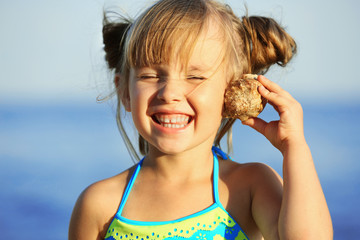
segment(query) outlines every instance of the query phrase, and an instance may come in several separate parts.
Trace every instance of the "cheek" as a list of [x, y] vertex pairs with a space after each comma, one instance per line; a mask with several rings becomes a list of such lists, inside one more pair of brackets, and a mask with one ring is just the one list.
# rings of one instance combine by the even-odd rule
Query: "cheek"
[[130, 88], [130, 101], [131, 111], [134, 119], [134, 123], [136, 121], [142, 121], [148, 117], [147, 112], [148, 114], [148, 109], [155, 96], [156, 90], [156, 88], [151, 86], [150, 86], [135, 85]]
[[198, 109], [207, 114], [211, 114], [214, 117], [218, 115], [220, 120], [223, 106], [224, 96], [225, 87], [220, 84], [212, 84], [207, 87], [203, 88], [194, 95], [194, 102], [196, 101], [199, 106], [199, 108]]
[[130, 86], [129, 91], [130, 101], [129, 105], [130, 105], [133, 121], [136, 127], [138, 127], [138, 123], [141, 122], [141, 119], [145, 110], [143, 104], [142, 104], [144, 101], [144, 95], [140, 89], [135, 86]]
[[149, 94], [148, 92], [149, 92], [146, 88], [133, 84], [129, 89], [130, 94], [130, 98], [131, 106], [134, 107], [138, 106], [147, 102], [146, 99], [147, 98]]

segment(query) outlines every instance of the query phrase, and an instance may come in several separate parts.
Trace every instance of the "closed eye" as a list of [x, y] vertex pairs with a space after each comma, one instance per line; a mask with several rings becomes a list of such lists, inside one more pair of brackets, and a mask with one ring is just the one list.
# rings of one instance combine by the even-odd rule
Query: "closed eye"
[[207, 78], [200, 76], [188, 76], [187, 79], [192, 80], [206, 80]]
[[157, 75], [141, 75], [137, 77], [140, 79], [148, 80], [155, 79], [159, 79], [159, 76]]

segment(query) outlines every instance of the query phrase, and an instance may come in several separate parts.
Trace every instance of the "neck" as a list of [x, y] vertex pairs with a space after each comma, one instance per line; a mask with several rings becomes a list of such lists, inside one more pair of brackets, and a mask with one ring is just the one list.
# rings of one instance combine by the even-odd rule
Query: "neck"
[[143, 166], [153, 173], [155, 177], [163, 179], [167, 181], [176, 182], [182, 182], [205, 178], [209, 177], [213, 170], [213, 154], [210, 146], [201, 146], [181, 152], [182, 153], [168, 154], [164, 153], [153, 147], [150, 147], [148, 156], [147, 155]]

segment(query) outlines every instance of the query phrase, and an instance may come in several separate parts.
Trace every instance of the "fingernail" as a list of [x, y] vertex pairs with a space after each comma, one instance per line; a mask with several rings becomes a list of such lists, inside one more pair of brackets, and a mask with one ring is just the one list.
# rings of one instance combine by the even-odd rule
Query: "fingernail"
[[262, 86], [259, 86], [259, 90], [263, 90], [262, 91], [266, 90], [264, 86], [260, 85]]

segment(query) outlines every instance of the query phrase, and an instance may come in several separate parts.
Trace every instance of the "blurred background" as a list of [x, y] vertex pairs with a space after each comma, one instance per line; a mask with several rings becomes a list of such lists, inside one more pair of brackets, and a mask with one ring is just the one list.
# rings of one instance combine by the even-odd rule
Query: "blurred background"
[[[84, 0], [74, 1], [36, 0], [30, 1], [14, 0], [10, 1], [0, 0], [0, 225], [1, 239], [66, 239], [69, 221], [74, 203], [82, 190], [95, 181], [117, 174], [133, 164], [124, 146], [116, 125], [114, 99], [99, 104], [95, 98], [108, 96], [112, 91], [111, 76], [107, 71], [102, 48], [101, 26], [103, 9], [114, 8], [135, 16], [145, 7], [150, 5], [152, 1], [126, 1]], [[354, 239], [360, 235], [359, 215], [360, 181], [359, 145], [360, 141], [360, 96], [357, 92], [360, 87], [359, 78], [355, 70], [359, 68], [360, 17], [358, 13], [360, 2], [355, 0], [325, 1], [247, 0], [249, 15], [265, 15], [277, 19], [298, 42], [298, 54], [286, 69], [274, 68], [267, 76], [278, 83], [302, 103], [304, 110], [305, 135], [310, 146], [331, 213], [334, 225], [335, 239]], [[268, 164], [281, 173], [281, 155], [259, 134], [237, 122], [234, 128], [235, 159], [240, 162], [256, 161]], [[239, 16], [245, 13], [244, 1], [226, 0]], [[277, 119], [272, 108], [268, 106], [261, 116], [267, 120]]]

